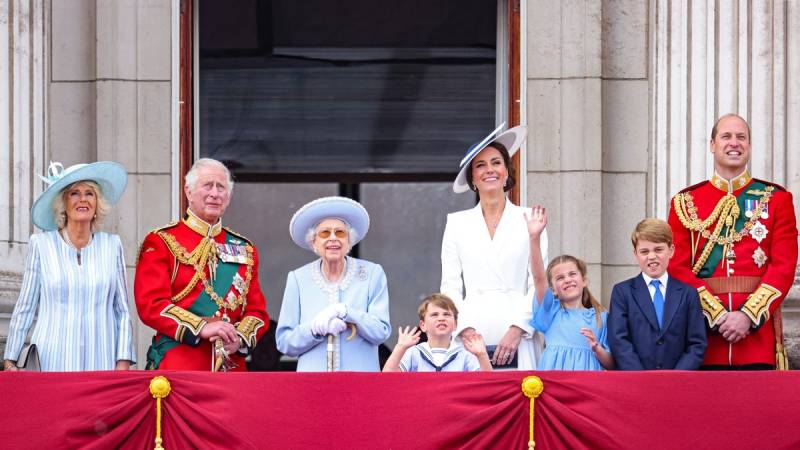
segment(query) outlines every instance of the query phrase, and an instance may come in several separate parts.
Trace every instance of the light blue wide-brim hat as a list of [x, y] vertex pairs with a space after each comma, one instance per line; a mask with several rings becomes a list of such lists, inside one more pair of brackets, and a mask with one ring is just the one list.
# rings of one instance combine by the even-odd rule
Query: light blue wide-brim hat
[[48, 231], [57, 229], [57, 225], [53, 205], [55, 200], [65, 188], [78, 181], [92, 181], [98, 184], [105, 199], [112, 205], [117, 203], [125, 189], [127, 182], [127, 172], [121, 164], [109, 161], [103, 161], [86, 164], [77, 164], [64, 169], [62, 164], [57, 162], [51, 162], [46, 176], [39, 177], [49, 185], [34, 203], [32, 210], [32, 219], [35, 225], [43, 230]]
[[369, 215], [364, 207], [360, 203], [348, 198], [337, 196], [330, 196], [317, 199], [310, 202], [301, 207], [293, 216], [289, 226], [290, 236], [295, 243], [302, 248], [313, 251], [306, 240], [306, 235], [309, 229], [316, 227], [320, 222], [326, 219], [337, 219], [341, 220], [354, 230], [354, 235], [349, 236], [350, 243], [353, 247], [366, 236], [370, 223]]
[[508, 150], [509, 156], [513, 156], [523, 143], [527, 134], [527, 126], [517, 126], [500, 133], [505, 126], [505, 121], [485, 138], [481, 141], [471, 146], [460, 163], [460, 169], [453, 185], [453, 192], [460, 193], [470, 190], [466, 177], [467, 170], [470, 168], [470, 163], [480, 151], [494, 143], [500, 143]]

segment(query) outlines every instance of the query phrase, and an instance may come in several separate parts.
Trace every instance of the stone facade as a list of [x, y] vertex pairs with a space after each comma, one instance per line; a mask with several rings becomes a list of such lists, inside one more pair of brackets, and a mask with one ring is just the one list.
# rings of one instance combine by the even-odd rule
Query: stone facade
[[[785, 185], [796, 197], [800, 194], [800, 156], [791, 151], [800, 139], [800, 109], [795, 101], [800, 81], [790, 75], [799, 63], [786, 55], [797, 53], [800, 42], [800, 5], [790, 2], [674, 2], [623, 0], [569, 0], [561, 2], [526, 1], [527, 35], [526, 112], [530, 133], [527, 145], [527, 202], [547, 204], [551, 219], [549, 234], [551, 255], [567, 253], [584, 258], [590, 267], [590, 288], [607, 302], [614, 283], [638, 273], [628, 236], [637, 222], [648, 215], [666, 219], [669, 200], [678, 190], [709, 177], [714, 165], [708, 149], [709, 132], [717, 115], [735, 111], [750, 121], [753, 130], [751, 174]], [[800, 292], [797, 281], [784, 306], [785, 333], [794, 367], [800, 367]]]
[[[800, 92], [800, 80], [788, 74], [798, 72], [800, 62], [786, 56], [800, 52], [800, 3], [757, 0], [750, 2], [717, 1], [675, 2], [624, 0], [523, 0], [523, 119], [531, 127], [525, 157], [526, 203], [544, 203], [551, 212], [550, 254], [572, 253], [589, 262], [591, 288], [606, 300], [614, 283], [638, 272], [630, 251], [629, 232], [644, 216], [666, 217], [669, 198], [680, 188], [708, 177], [712, 167], [706, 140], [714, 118], [725, 112], [737, 112], [750, 120], [753, 132], [752, 175], [777, 181], [800, 196], [800, 153], [788, 151], [800, 144], [800, 105], [792, 101]], [[48, 161], [60, 161], [66, 165], [84, 161], [109, 159], [122, 162], [130, 172], [129, 185], [107, 228], [123, 237], [131, 282], [138, 244], [149, 229], [169, 221], [176, 214], [180, 182], [177, 177], [177, 62], [178, 0], [70, 0], [0, 0], [0, 169], [4, 174], [0, 179], [0, 257], [0, 341], [16, 298], [29, 235], [34, 231], [28, 213], [42, 186], [34, 174], [43, 173]], [[800, 366], [800, 287], [797, 281], [784, 307], [785, 332], [795, 368]], [[151, 332], [137, 322], [139, 358], [143, 358]]]

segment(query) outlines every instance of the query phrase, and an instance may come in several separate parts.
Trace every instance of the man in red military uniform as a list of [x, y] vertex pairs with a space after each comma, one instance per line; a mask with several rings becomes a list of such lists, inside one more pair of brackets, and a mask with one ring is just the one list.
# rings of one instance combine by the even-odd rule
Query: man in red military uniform
[[710, 150], [713, 155], [715, 172], [712, 178], [685, 189], [673, 197], [670, 207], [669, 222], [674, 234], [676, 252], [669, 265], [669, 274], [698, 288], [702, 309], [708, 325], [708, 346], [703, 365], [704, 369], [764, 369], [785, 368], [786, 362], [781, 336], [774, 325], [780, 325], [780, 306], [794, 279], [798, 254], [797, 241], [798, 233], [792, 195], [779, 185], [750, 177], [747, 170], [750, 154], [750, 128], [746, 121], [737, 115], [729, 114], [719, 118], [711, 133]]
[[222, 226], [221, 219], [230, 201], [233, 184], [229, 171], [223, 164], [213, 159], [204, 158], [197, 161], [187, 175], [184, 190], [190, 205], [183, 219], [149, 233], [142, 244], [137, 264], [134, 287], [135, 300], [141, 321], [157, 331], [147, 355], [148, 369], [214, 370], [246, 370], [244, 357], [253, 349], [269, 324], [265, 300], [258, 281], [258, 256], [255, 247], [245, 238]]

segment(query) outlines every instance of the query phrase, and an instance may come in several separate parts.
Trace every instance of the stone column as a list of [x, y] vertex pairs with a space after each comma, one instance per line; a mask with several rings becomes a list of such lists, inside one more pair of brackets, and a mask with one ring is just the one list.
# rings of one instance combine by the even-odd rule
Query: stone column
[[603, 179], [602, 175], [601, 90], [601, 1], [570, 0], [561, 2], [541, 0], [528, 0], [526, 11], [527, 35], [526, 114], [529, 131], [527, 143], [527, 198], [529, 205], [541, 203], [548, 208], [549, 256], [570, 253], [587, 261], [593, 290], [598, 293], [601, 288], [602, 225], [602, 207]]
[[0, 282], [0, 353], [4, 350], [9, 318], [17, 298], [26, 257], [28, 237], [33, 231], [30, 213], [33, 202], [41, 190], [41, 183], [35, 174], [44, 173], [46, 112], [47, 37], [48, 33], [46, 26], [48, 13], [43, 0], [0, 0], [0, 193]]
[[652, 208], [648, 201], [648, 182], [653, 176], [650, 167], [648, 123], [649, 90], [648, 53], [648, 8], [646, 3], [635, 0], [616, 1], [606, 0], [602, 2], [602, 78], [602, 155], [602, 199], [602, 265], [603, 282], [602, 297], [607, 304], [614, 284], [638, 274], [639, 268], [634, 258], [630, 236], [636, 224], [645, 217], [652, 215]]
[[139, 245], [147, 232], [170, 221], [173, 195], [171, 141], [172, 137], [171, 82], [172, 63], [171, 40], [172, 12], [170, 2], [157, 0], [126, 0], [112, 2], [96, 1], [96, 73], [93, 77], [94, 91], [94, 117], [96, 128], [91, 137], [95, 140], [97, 160], [112, 160], [122, 163], [129, 172], [128, 187], [114, 211], [109, 224], [122, 239], [128, 271], [129, 301], [137, 343], [139, 369], [144, 367], [145, 357], [153, 332], [138, 320], [132, 290]]
[[648, 127], [648, 7], [638, 1], [572, 1], [561, 2], [529, 1], [527, 5], [527, 121], [529, 126], [527, 175], [529, 204], [542, 203], [549, 209], [550, 256], [568, 253], [588, 261], [590, 289], [607, 304], [614, 283], [634, 275], [638, 270], [633, 258], [629, 237], [634, 225], [648, 214], [648, 181], [650, 177]]

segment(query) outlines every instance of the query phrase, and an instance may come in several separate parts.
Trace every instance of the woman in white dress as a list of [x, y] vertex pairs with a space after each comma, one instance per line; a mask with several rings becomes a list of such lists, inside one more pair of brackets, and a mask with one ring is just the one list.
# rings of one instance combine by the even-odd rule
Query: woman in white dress
[[135, 362], [122, 244], [118, 235], [97, 231], [97, 227], [109, 210], [120, 198], [127, 182], [127, 173], [120, 164], [112, 162], [97, 162], [90, 164], [77, 164], [66, 169], [59, 163], [50, 163], [48, 178], [42, 177], [49, 186], [34, 203], [32, 217], [34, 224], [45, 232], [31, 235], [22, 286], [10, 323], [9, 334], [4, 356], [4, 370], [14, 370], [35, 314], [37, 319], [31, 341], [37, 349], [42, 371], [126, 370]]
[[[529, 267], [529, 247], [526, 216], [531, 210], [514, 205], [505, 195], [515, 184], [511, 157], [519, 148], [526, 136], [526, 127], [518, 126], [501, 133], [502, 125], [482, 141], [469, 149], [460, 164], [460, 170], [452, 189], [457, 193], [473, 190], [479, 196], [479, 204], [471, 209], [448, 214], [442, 245], [442, 271], [441, 292], [455, 300], [459, 309], [458, 335], [463, 338], [477, 331], [483, 336], [493, 364], [499, 368], [534, 369], [544, 343], [541, 335], [531, 328], [533, 283]], [[542, 236], [543, 256], [546, 262], [547, 240], [545, 231]]]

